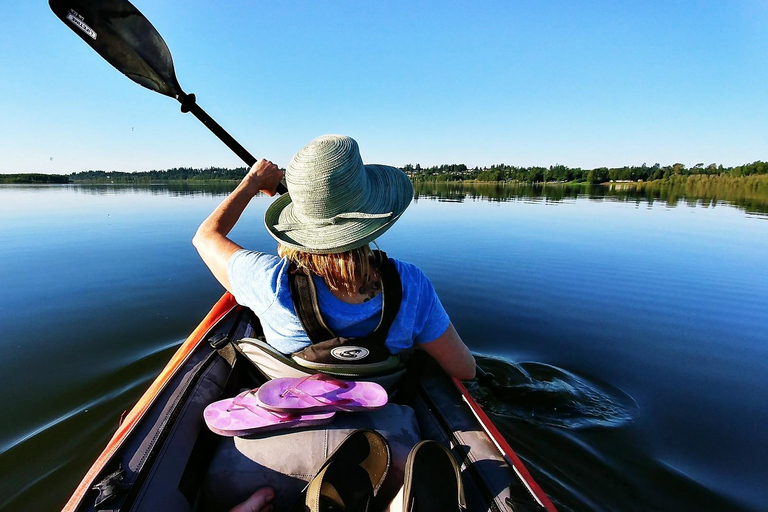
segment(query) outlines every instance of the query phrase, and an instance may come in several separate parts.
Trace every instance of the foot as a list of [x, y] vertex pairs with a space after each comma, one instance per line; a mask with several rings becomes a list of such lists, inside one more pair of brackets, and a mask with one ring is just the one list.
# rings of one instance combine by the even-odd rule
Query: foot
[[273, 509], [272, 501], [274, 497], [274, 492], [269, 486], [258, 490], [245, 501], [242, 503], [234, 507], [230, 512], [271, 512]]

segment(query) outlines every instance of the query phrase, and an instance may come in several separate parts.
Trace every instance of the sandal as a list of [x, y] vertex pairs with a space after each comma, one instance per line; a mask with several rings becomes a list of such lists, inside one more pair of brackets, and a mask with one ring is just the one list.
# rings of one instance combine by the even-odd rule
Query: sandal
[[352, 411], [367, 410], [379, 408], [387, 404], [388, 398], [386, 390], [377, 383], [360, 381], [341, 381], [323, 374], [314, 374], [300, 378], [279, 378], [268, 381], [259, 388], [256, 398], [261, 407], [275, 411], [284, 412], [303, 412]]
[[311, 414], [282, 413], [264, 409], [258, 405], [256, 398], [257, 389], [242, 392], [233, 398], [223, 399], [208, 405], [205, 409], [203, 414], [206, 424], [211, 431], [223, 436], [242, 436], [264, 431], [322, 425], [332, 421], [335, 413]]
[[374, 430], [360, 429], [353, 432], [336, 448], [304, 490], [289, 512], [368, 512], [372, 502], [378, 493], [387, 473], [390, 463], [390, 450], [386, 439]]
[[403, 512], [459, 512], [467, 510], [459, 466], [449, 449], [434, 441], [422, 441], [411, 450], [406, 461], [403, 506]]

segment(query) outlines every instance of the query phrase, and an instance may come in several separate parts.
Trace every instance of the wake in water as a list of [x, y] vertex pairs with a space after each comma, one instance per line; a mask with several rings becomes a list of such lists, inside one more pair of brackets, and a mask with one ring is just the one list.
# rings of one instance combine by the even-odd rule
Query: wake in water
[[743, 505], [702, 485], [676, 469], [638, 449], [632, 425], [638, 417], [639, 407], [633, 398], [619, 389], [604, 383], [598, 383], [551, 365], [534, 362], [514, 363], [499, 359], [481, 356], [476, 358], [479, 368], [494, 377], [480, 378], [466, 385], [524, 461], [534, 477], [561, 511], [602, 510], [619, 510], [629, 512], [695, 510], [747, 510]]
[[570, 429], [611, 428], [623, 427], [633, 422], [638, 414], [638, 407], [634, 399], [619, 389], [605, 384], [597, 384], [560, 368], [543, 363], [531, 362], [515, 363], [493, 358], [478, 356], [477, 361], [479, 367], [491, 376], [479, 379], [468, 386], [471, 392], [479, 401], [485, 410], [495, 415], [522, 420], [537, 425], [545, 425]]
[[117, 426], [122, 411], [130, 409], [141, 394], [149, 385], [182, 340], [161, 342], [144, 350], [137, 350], [124, 359], [116, 358], [107, 360], [93, 379], [86, 380], [81, 387], [71, 386], [67, 389], [52, 389], [47, 396], [37, 398], [47, 414], [39, 422], [9, 436], [0, 436], [0, 468], [13, 468], [0, 478], [0, 510], [54, 510], [71, 491], [107, 442]]

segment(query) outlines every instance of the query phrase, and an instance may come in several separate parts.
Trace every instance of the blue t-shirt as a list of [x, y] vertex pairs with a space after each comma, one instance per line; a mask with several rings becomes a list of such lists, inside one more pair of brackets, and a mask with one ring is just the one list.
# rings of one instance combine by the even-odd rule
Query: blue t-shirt
[[[288, 354], [301, 350], [310, 344], [295, 311], [290, 294], [288, 275], [290, 263], [287, 259], [255, 251], [239, 250], [229, 258], [227, 270], [232, 293], [239, 304], [249, 307], [260, 319], [267, 342], [282, 353]], [[427, 343], [436, 339], [446, 331], [450, 321], [430, 281], [416, 266], [392, 259], [399, 273], [403, 289], [401, 305], [387, 336], [386, 346], [394, 354], [411, 347], [415, 343]], [[322, 278], [313, 275], [317, 289], [319, 305], [325, 322], [335, 335], [348, 338], [368, 335], [374, 330], [381, 318], [382, 293], [362, 304], [348, 304], [335, 297]]]

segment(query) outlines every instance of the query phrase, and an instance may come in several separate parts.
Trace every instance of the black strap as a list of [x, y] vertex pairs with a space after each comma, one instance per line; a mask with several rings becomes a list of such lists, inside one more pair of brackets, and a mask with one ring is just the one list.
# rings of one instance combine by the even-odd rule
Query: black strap
[[292, 263], [289, 275], [289, 285], [293, 304], [297, 315], [305, 332], [312, 343], [323, 341], [335, 338], [335, 335], [325, 323], [320, 312], [317, 292], [313, 278], [304, 271], [296, 269]]
[[381, 264], [379, 268], [380, 276], [382, 280], [382, 315], [379, 324], [370, 336], [375, 338], [379, 338], [382, 344], [385, 342], [390, 328], [398, 314], [402, 299], [402, 283], [398, 272], [393, 262], [388, 258], [384, 252], [376, 251], [381, 259]]
[[[289, 276], [289, 283], [292, 301], [298, 317], [308, 337], [313, 344], [337, 337], [326, 324], [320, 310], [314, 280], [310, 275], [292, 266]], [[387, 258], [386, 253], [379, 251], [374, 251], [375, 259], [380, 262], [378, 268], [382, 283], [382, 311], [379, 323], [373, 332], [367, 336], [370, 340], [384, 343], [386, 339], [390, 328], [399, 310], [402, 299], [402, 283], [398, 272], [393, 262]]]

